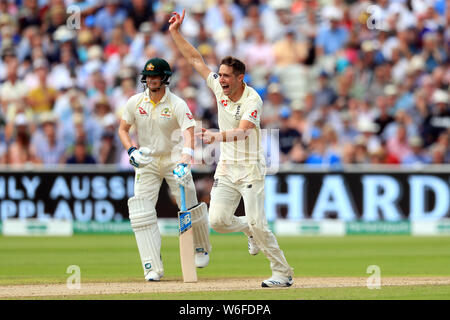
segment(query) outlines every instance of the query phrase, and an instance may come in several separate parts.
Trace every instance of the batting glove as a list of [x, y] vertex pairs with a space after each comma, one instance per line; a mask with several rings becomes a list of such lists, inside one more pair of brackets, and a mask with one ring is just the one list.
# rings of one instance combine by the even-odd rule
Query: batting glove
[[147, 165], [151, 162], [153, 161], [153, 159], [150, 155], [150, 152], [151, 153], [149, 149], [145, 147], [140, 147], [142, 148], [138, 149], [136, 147], [132, 147], [128, 149], [129, 159], [130, 164], [137, 168], [139, 168], [143, 167]]
[[173, 174], [178, 184], [183, 186], [185, 187], [189, 184], [192, 179], [192, 175], [190, 169], [188, 165], [184, 163], [179, 163], [173, 171]]

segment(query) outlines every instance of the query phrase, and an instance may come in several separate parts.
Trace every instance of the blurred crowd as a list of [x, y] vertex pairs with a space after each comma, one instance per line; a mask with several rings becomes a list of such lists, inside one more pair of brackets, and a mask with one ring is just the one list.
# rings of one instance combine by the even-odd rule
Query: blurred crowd
[[337, 166], [349, 164], [377, 164], [420, 165], [450, 163], [450, 107], [450, 0], [206, 0], [130, 0], [126, 1], [110, 0], [0, 0], [0, 163], [12, 165], [34, 164], [117, 164], [129, 170], [128, 157], [117, 136], [117, 127], [127, 98], [145, 89], [139, 81], [139, 73], [148, 59], [157, 56], [167, 59], [174, 71], [169, 88], [185, 100], [197, 120], [206, 128], [217, 128], [216, 100], [203, 80], [176, 50], [168, 32], [168, 20], [172, 12], [187, 9], [182, 27], [183, 34], [200, 52], [209, 66], [215, 71], [222, 57], [232, 55], [244, 61], [247, 67], [245, 81], [259, 92], [264, 101], [261, 122], [266, 153], [270, 156], [276, 147], [282, 164], [304, 164], [314, 166]]

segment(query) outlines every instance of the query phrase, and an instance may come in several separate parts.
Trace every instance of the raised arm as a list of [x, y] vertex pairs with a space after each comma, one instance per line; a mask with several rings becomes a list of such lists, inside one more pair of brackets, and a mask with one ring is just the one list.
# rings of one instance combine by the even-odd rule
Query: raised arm
[[177, 12], [173, 12], [172, 16], [169, 20], [170, 25], [169, 30], [171, 36], [180, 52], [202, 77], [206, 80], [211, 71], [204, 61], [200, 53], [187, 41], [183, 37], [180, 32], [180, 27], [184, 19], [185, 15], [185, 10], [183, 10], [181, 17]]

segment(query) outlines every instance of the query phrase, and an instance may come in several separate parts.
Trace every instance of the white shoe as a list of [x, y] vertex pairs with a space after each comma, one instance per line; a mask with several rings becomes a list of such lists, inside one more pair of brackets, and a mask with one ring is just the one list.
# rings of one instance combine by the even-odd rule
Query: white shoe
[[164, 276], [164, 272], [160, 273], [158, 273], [154, 271], [149, 271], [145, 278], [148, 281], [160, 281], [160, 279]]
[[208, 252], [204, 251], [201, 249], [195, 253], [195, 264], [197, 268], [202, 268], [206, 267], [209, 263], [209, 259], [210, 260]]
[[259, 247], [256, 243], [255, 238], [254, 240], [253, 236], [249, 236], [248, 239], [248, 249], [250, 254], [252, 255], [256, 255], [260, 252], [260, 248]]
[[261, 285], [263, 287], [290, 287], [294, 282], [291, 276], [287, 277], [281, 276], [272, 276], [272, 277], [268, 279], [263, 281]]

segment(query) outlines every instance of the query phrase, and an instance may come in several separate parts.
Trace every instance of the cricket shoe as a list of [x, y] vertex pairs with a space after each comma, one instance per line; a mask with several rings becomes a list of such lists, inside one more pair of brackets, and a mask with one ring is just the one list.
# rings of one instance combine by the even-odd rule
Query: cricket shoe
[[259, 247], [256, 243], [255, 238], [254, 240], [253, 236], [249, 236], [248, 239], [248, 250], [251, 256], [252, 255], [256, 255], [260, 252], [260, 248]]
[[154, 271], [149, 271], [145, 278], [148, 281], [160, 281], [160, 279], [164, 276], [164, 272], [160, 273], [158, 273]]
[[293, 283], [294, 282], [291, 276], [287, 277], [276, 275], [277, 276], [272, 276], [272, 277], [268, 279], [263, 281], [261, 285], [263, 287], [290, 287]]
[[206, 267], [209, 263], [209, 259], [210, 260], [208, 252], [204, 251], [202, 248], [198, 248], [197, 250], [196, 248], [195, 259], [195, 264], [197, 268], [202, 268]]

